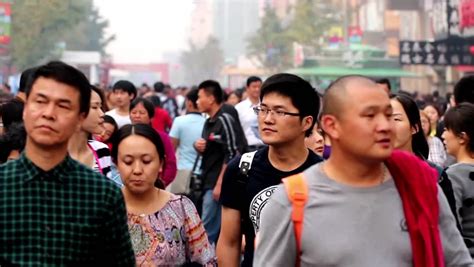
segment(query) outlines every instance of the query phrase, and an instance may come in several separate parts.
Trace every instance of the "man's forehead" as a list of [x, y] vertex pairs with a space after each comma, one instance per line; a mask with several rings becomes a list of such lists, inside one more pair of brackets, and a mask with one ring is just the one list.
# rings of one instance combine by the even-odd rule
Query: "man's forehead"
[[343, 98], [344, 102], [348, 105], [361, 107], [363, 108], [373, 106], [381, 106], [386, 107], [384, 106], [390, 105], [390, 100], [387, 94], [375, 85], [375, 86], [362, 87], [356, 88], [347, 88], [346, 94]]
[[262, 104], [269, 105], [269, 104], [274, 105], [280, 105], [289, 106], [293, 106], [292, 102], [290, 97], [276, 93], [277, 92], [271, 92], [273, 93], [269, 93], [263, 96], [262, 100]]
[[49, 78], [39, 77], [32, 86], [31, 95], [41, 96], [51, 98], [66, 99], [71, 100], [71, 97], [79, 94], [78, 89], [66, 84], [57, 81]]

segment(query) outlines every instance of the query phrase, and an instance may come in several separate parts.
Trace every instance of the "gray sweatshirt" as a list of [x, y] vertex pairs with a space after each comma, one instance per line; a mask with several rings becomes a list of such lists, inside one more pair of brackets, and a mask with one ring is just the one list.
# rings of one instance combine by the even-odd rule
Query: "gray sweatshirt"
[[[321, 163], [311, 167], [304, 172], [309, 188], [309, 198], [305, 208], [305, 215], [303, 225], [301, 266], [378, 266], [391, 267], [412, 266], [413, 256], [401, 200], [394, 182], [391, 178], [380, 185], [368, 188], [358, 188], [340, 184], [326, 176], [320, 169]], [[261, 224], [257, 247], [254, 256], [254, 266], [295, 266], [296, 249], [293, 224], [290, 218], [292, 209], [283, 186], [279, 185], [262, 214]], [[438, 193], [440, 211], [439, 226], [446, 266], [474, 266], [468, 251], [456, 226], [455, 221], [440, 187]]]
[[461, 225], [463, 237], [472, 257], [474, 257], [474, 164], [458, 163], [449, 167], [446, 172], [452, 183], [455, 200], [458, 219]]

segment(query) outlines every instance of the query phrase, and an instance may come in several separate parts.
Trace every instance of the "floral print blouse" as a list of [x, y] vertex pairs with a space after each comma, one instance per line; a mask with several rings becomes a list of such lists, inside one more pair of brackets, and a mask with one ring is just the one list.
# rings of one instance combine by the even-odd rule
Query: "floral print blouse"
[[207, 266], [217, 266], [215, 251], [213, 247], [209, 242], [201, 220], [193, 203], [187, 198], [183, 196], [173, 195], [163, 208], [153, 214], [147, 215], [139, 215], [128, 213], [128, 226], [135, 254], [137, 266], [179, 266], [191, 262], [197, 263]]

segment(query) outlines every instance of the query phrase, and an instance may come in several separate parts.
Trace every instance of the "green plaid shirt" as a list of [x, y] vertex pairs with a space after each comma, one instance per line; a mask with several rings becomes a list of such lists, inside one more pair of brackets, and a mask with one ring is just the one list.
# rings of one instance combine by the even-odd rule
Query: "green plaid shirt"
[[19, 159], [0, 166], [0, 266], [8, 266], [12, 265], [27, 266], [135, 266], [135, 260], [128, 230], [126, 212], [123, 197], [119, 188], [109, 180], [75, 161], [68, 156], [55, 168], [46, 172], [34, 165], [23, 153]]

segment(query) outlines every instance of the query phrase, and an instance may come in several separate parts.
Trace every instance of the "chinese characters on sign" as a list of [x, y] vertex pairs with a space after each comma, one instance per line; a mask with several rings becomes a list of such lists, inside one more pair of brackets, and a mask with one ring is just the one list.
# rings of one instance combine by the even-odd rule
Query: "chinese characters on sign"
[[466, 43], [452, 44], [448, 44], [444, 42], [436, 41], [438, 42], [416, 41], [400, 41], [400, 56], [399, 60], [402, 65], [474, 65], [474, 58], [470, 51], [471, 44]]

